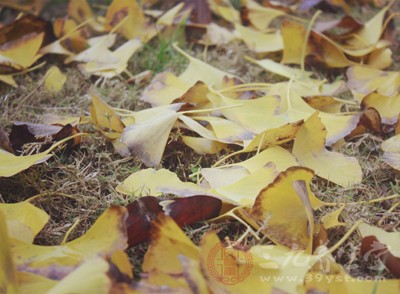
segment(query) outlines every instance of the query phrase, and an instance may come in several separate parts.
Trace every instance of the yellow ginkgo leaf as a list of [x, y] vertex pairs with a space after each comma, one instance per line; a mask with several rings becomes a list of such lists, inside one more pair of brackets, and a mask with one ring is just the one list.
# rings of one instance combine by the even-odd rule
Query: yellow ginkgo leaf
[[387, 232], [382, 229], [379, 228], [365, 223], [362, 223], [358, 228], [359, 231], [362, 237], [373, 236], [388, 247], [393, 255], [397, 257], [400, 257], [400, 232]]
[[68, 15], [70, 16], [80, 24], [86, 21], [90, 21], [88, 23], [91, 27], [92, 28], [97, 31], [103, 31], [104, 27], [100, 22], [96, 21], [92, 10], [86, 0], [71, 0], [69, 1], [68, 10]]
[[2, 212], [6, 218], [6, 222], [8, 229], [10, 238], [18, 239], [27, 243], [32, 243], [35, 237], [41, 230], [47, 222], [49, 218], [48, 214], [42, 210], [34, 206], [28, 202], [24, 201], [24, 202], [8, 204], [9, 203], [0, 203], [0, 212]]
[[384, 161], [395, 169], [400, 170], [400, 134], [399, 134], [387, 140], [382, 143], [381, 147], [384, 152], [383, 157]]
[[312, 208], [318, 208], [324, 203], [317, 199], [310, 189], [310, 182], [313, 176], [313, 172], [309, 169], [297, 167], [292, 167], [281, 173], [271, 184], [261, 191], [249, 213], [252, 218], [256, 221], [265, 235], [277, 244], [283, 245], [293, 249], [299, 249], [311, 253], [312, 248], [314, 220], [312, 214]]
[[388, 96], [393, 96], [398, 94], [400, 90], [400, 73], [397, 71], [383, 71], [376, 69], [369, 68], [365, 66], [356, 65], [351, 67], [347, 70], [348, 86], [351, 90], [365, 94], [369, 94], [375, 91], [380, 94]]
[[379, 113], [381, 117], [383, 123], [386, 124], [393, 125], [397, 123], [399, 112], [400, 114], [400, 94], [395, 95], [390, 97], [380, 94], [373, 92], [363, 98], [361, 105], [365, 109], [372, 107], [376, 109]]
[[40, 58], [39, 50], [42, 44], [44, 36], [44, 33], [31, 33], [18, 40], [13, 42], [7, 46], [2, 46], [0, 49], [0, 57], [3, 57], [4, 57], [10, 60], [10, 62], [3, 62], [1, 58], [0, 59], [0, 64], [7, 66], [10, 66], [19, 70], [28, 68]]
[[80, 136], [83, 134], [76, 134], [66, 138], [54, 144], [50, 148], [43, 152], [34, 155], [18, 156], [15, 155], [0, 149], [0, 177], [10, 177], [30, 167], [30, 166], [44, 162], [52, 156], [51, 152], [57, 147], [61, 145], [74, 137]]
[[171, 72], [163, 72], [158, 74], [154, 77], [150, 83], [145, 89], [140, 99], [149, 103], [153, 106], [167, 105], [176, 99], [182, 96], [189, 88], [187, 84], [182, 81]]
[[[266, 276], [270, 271], [260, 269], [254, 262], [254, 257], [252, 253], [248, 251], [240, 250], [225, 246], [220, 241], [216, 233], [212, 231], [208, 231], [204, 236], [201, 242], [200, 261], [202, 271], [208, 286], [212, 293], [242, 293], [257, 292], [261, 291], [267, 293], [271, 293], [272, 287], [270, 281], [263, 281], [260, 277]], [[278, 272], [274, 268], [272, 272]]]
[[270, 33], [263, 33], [243, 26], [239, 24], [235, 24], [235, 31], [239, 38], [243, 40], [250, 49], [256, 53], [267, 53], [279, 51], [283, 50], [283, 40], [281, 35], [279, 31], [274, 32]]
[[64, 84], [66, 81], [67, 77], [61, 72], [57, 66], [53, 66], [46, 72], [44, 80], [44, 85], [47, 90], [51, 92], [57, 93], [62, 89]]
[[[163, 214], [159, 214], [155, 221], [152, 222], [151, 237], [151, 243], [144, 257], [142, 268], [147, 276], [146, 282], [159, 286], [167, 286], [175, 288], [191, 288], [183, 273], [187, 271], [181, 261], [181, 256], [185, 259], [196, 261], [198, 260], [199, 250], [184, 233], [175, 222], [173, 219]], [[164, 252], [168, 252], [167, 256]]]
[[105, 30], [110, 31], [118, 26], [116, 31], [120, 33], [127, 39], [129, 40], [134, 38], [143, 36], [144, 32], [145, 17], [141, 8], [136, 0], [114, 0], [110, 5], [107, 10], [105, 21]]
[[334, 210], [321, 218], [321, 221], [325, 229], [327, 229], [339, 226], [346, 226], [347, 224], [343, 222], [339, 221], [339, 219], [340, 215], [345, 207], [345, 206], [343, 203], [338, 209]]
[[194, 116], [192, 118], [202, 123], [207, 123], [213, 131], [217, 139], [222, 142], [229, 143], [240, 143], [246, 140], [254, 138], [254, 134], [242, 127], [238, 124], [229, 120], [220, 117], [208, 116]]
[[190, 10], [181, 11], [184, 6], [184, 2], [180, 3], [179, 3], [175, 6], [169, 10], [164, 13], [157, 21], [157, 25], [165, 26], [169, 26], [173, 25], [177, 21], [184, 21], [188, 16], [189, 13], [190, 15]]
[[112, 284], [112, 279], [107, 275], [110, 270], [109, 262], [99, 257], [97, 257], [92, 259], [88, 259], [73, 271], [66, 276], [47, 292], [45, 292], [50, 294], [73, 293], [82, 294], [89, 293], [93, 293], [106, 294], [110, 293], [110, 291]]
[[127, 178], [120, 184], [116, 187], [116, 191], [126, 195], [145, 196], [149, 195], [154, 196], [160, 196], [164, 193], [166, 194], [170, 193], [179, 196], [208, 195], [207, 191], [193, 183], [189, 182], [182, 182], [175, 173], [165, 169], [155, 170], [151, 168], [147, 169], [144, 169], [134, 173]]
[[18, 289], [18, 293], [22, 294], [37, 293], [48, 293], [49, 290], [56, 286], [58, 281], [35, 274], [29, 272], [19, 271], [17, 273]]
[[207, 25], [207, 29], [206, 33], [203, 37], [199, 42], [201, 44], [208, 45], [206, 46], [214, 45], [218, 45], [227, 44], [232, 41], [236, 39], [237, 39], [237, 37], [234, 33], [229, 30], [214, 23], [211, 23]]
[[355, 56], [352, 54], [355, 50], [355, 54], [357, 57], [357, 50], [364, 49], [368, 49], [368, 51], [364, 51], [363, 55], [369, 54], [374, 48], [378, 42], [381, 36], [384, 29], [384, 21], [385, 15], [388, 10], [390, 6], [388, 5], [383, 8], [373, 17], [369, 21], [364, 24], [363, 28], [354, 34], [350, 39], [346, 40], [346, 46], [344, 46], [346, 49], [345, 53]]
[[312, 74], [312, 72], [306, 71], [302, 71], [301, 69], [290, 67], [274, 61], [270, 59], [256, 60], [252, 58], [246, 56], [245, 59], [253, 63], [257, 64], [262, 67], [266, 70], [275, 74], [285, 77], [289, 79], [302, 79], [309, 78]]
[[210, 0], [208, 2], [213, 13], [220, 16], [226, 20], [232, 23], [239, 23], [240, 21], [240, 15], [238, 11], [233, 7], [231, 2], [226, 0], [221, 0], [223, 1], [217, 0]]
[[191, 86], [195, 84], [198, 81], [203, 81], [206, 85], [213, 86], [213, 88], [221, 89], [223, 85], [223, 81], [224, 77], [235, 78], [240, 80], [240, 78], [232, 74], [227, 73], [216, 68], [202, 61], [191, 56], [178, 47], [175, 43], [172, 47], [189, 60], [189, 64], [183, 73], [178, 77], [181, 81]]
[[227, 145], [223, 143], [205, 138], [186, 136], [182, 136], [182, 140], [185, 144], [191, 148], [197, 153], [202, 155], [207, 154], [216, 154], [227, 147]]
[[347, 103], [348, 104], [352, 104], [348, 100], [344, 100], [340, 99], [330, 96], [310, 96], [302, 98], [312, 107], [317, 110], [328, 113], [339, 113], [341, 112], [341, 108]]
[[[231, 200], [232, 203], [239, 205], [249, 205], [253, 204], [256, 198], [260, 191], [274, 180], [278, 174], [278, 172], [273, 164], [269, 164], [264, 167], [258, 170], [253, 173], [249, 174], [233, 183], [228, 185], [219, 187], [214, 189], [215, 192], [221, 195], [225, 198]], [[208, 174], [207, 172], [204, 172], [204, 176]]]
[[267, 7], [265, 7], [252, 0], [247, 0], [246, 9], [247, 7], [248, 14], [248, 18], [252, 25], [256, 28], [261, 31], [263, 31], [267, 30], [271, 22], [276, 18], [286, 14], [283, 11]]
[[12, 75], [0, 75], [0, 82], [3, 82], [11, 86], [16, 87], [18, 86]]
[[13, 259], [10, 248], [10, 244], [8, 235], [8, 231], [6, 221], [6, 217], [0, 209], [0, 269], [1, 267], [0, 274], [0, 293], [6, 293], [15, 294], [19, 293], [17, 287], [16, 271], [15, 270]]
[[201, 173], [207, 182], [214, 191], [237, 204], [242, 205], [249, 205], [253, 204], [256, 197], [260, 192], [264, 188], [272, 182], [280, 172], [285, 170], [290, 167], [299, 165], [291, 153], [280, 147], [277, 146], [269, 148], [249, 159], [245, 161], [229, 165], [216, 168], [202, 168]]
[[311, 31], [309, 38], [307, 42], [306, 50], [303, 49], [305, 40], [307, 33], [306, 28], [301, 24], [285, 20], [282, 25], [281, 33], [282, 32], [284, 46], [282, 63], [288, 63], [301, 64], [306, 56], [312, 55], [330, 67], [346, 67], [353, 64], [345, 55], [341, 49], [336, 46], [332, 41], [325, 36], [315, 31]]
[[124, 130], [125, 126], [113, 109], [108, 105], [99, 97], [95, 94], [91, 92], [92, 103], [90, 108], [90, 112], [91, 118], [94, 124], [98, 130], [102, 132], [103, 135], [110, 139], [115, 139], [120, 138], [122, 133]]
[[[127, 246], [127, 242], [125, 218], [127, 217], [127, 210], [123, 207], [110, 207], [102, 214], [88, 231], [82, 236], [70, 242], [57, 246], [44, 246], [28, 244], [14, 239], [10, 240], [13, 254], [17, 267], [23, 268], [27, 271], [31, 271], [44, 276], [58, 279], [62, 278], [85, 260], [96, 257], [111, 257], [116, 250], [125, 250]], [[58, 269], [53, 272], [52, 269]]]
[[127, 145], [132, 154], [136, 156], [147, 166], [156, 166], [160, 164], [169, 135], [179, 115], [176, 111], [165, 109], [165, 111], [154, 117], [149, 116], [147, 120], [143, 122], [137, 122], [137, 123], [126, 127], [120, 140]]
[[128, 61], [131, 57], [141, 46], [141, 42], [137, 39], [133, 39], [128, 41], [112, 52], [112, 56], [116, 59], [108, 61], [109, 60], [102, 60], [92, 61], [88, 62], [80, 67], [84, 72], [98, 76], [101, 76], [107, 78], [111, 78], [120, 74], [127, 69]]
[[348, 187], [356, 183], [360, 183], [362, 179], [362, 173], [361, 168], [356, 158], [346, 156], [336, 152], [331, 152], [325, 149], [325, 139], [327, 132], [325, 127], [318, 117], [318, 112], [316, 112], [307, 119], [297, 133], [293, 148], [293, 153], [297, 158], [301, 165], [313, 169], [317, 175], [341, 186]]

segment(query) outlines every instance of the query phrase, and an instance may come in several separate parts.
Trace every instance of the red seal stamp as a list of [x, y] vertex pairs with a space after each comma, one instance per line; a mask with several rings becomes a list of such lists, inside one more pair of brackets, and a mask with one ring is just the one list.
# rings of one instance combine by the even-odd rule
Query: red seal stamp
[[227, 248], [223, 246], [223, 244], [219, 243], [212, 248], [208, 254], [207, 265], [209, 272], [214, 279], [219, 282], [228, 285], [234, 285], [241, 282], [247, 278], [250, 274], [252, 270], [253, 265], [253, 261], [252, 256], [250, 252], [238, 250], [231, 248]]

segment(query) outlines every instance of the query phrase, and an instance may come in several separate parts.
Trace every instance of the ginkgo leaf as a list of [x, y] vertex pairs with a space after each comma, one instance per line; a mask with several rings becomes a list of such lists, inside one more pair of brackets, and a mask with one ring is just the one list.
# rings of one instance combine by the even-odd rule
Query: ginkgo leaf
[[350, 104], [350, 102], [346, 100], [339, 99], [331, 96], [309, 96], [307, 97], [303, 97], [304, 100], [312, 107], [317, 110], [319, 110], [323, 112], [332, 113], [339, 113], [341, 112], [341, 108], [346, 104]]
[[160, 164], [169, 135], [174, 125], [180, 114], [175, 111], [166, 109], [166, 110], [155, 117], [149, 117], [145, 122], [138, 122], [125, 128], [121, 138], [121, 142], [125, 143], [128, 147], [131, 153], [138, 157], [146, 166], [156, 166]]
[[237, 37], [233, 32], [232, 32], [225, 28], [213, 23], [207, 25], [207, 30], [205, 34], [202, 39], [198, 42], [201, 44], [208, 45], [206, 46], [214, 45], [218, 45], [227, 44], [232, 41], [238, 38]]
[[184, 94], [188, 90], [189, 86], [178, 78], [173, 73], [169, 72], [163, 72], [156, 75], [145, 89], [140, 99], [149, 103], [154, 107], [155, 106], [165, 105], [169, 104], [176, 99]]
[[205, 234], [201, 242], [200, 261], [201, 269], [210, 290], [214, 293], [247, 293], [250, 291], [259, 291], [261, 288], [264, 293], [270, 293], [272, 289], [270, 281], [263, 281], [259, 278], [269, 272], [260, 270], [254, 262], [252, 253], [227, 247], [222, 244], [215, 232], [211, 231]]
[[124, 207], [111, 207], [106, 210], [97, 220], [93, 226], [82, 236], [70, 242], [57, 246], [46, 246], [34, 245], [15, 240], [10, 240], [13, 254], [17, 267], [24, 268], [24, 270], [36, 273], [45, 276], [59, 279], [70, 273], [74, 268], [85, 260], [96, 257], [111, 257], [116, 250], [124, 250], [127, 246], [126, 228], [125, 219], [128, 213]]
[[270, 59], [256, 60], [252, 58], [248, 57], [244, 57], [247, 58], [245, 59], [253, 63], [257, 64], [262, 67], [268, 71], [290, 79], [300, 79], [309, 78], [312, 74], [312, 72], [306, 71], [302, 71], [301, 69], [290, 67], [280, 63], [278, 63]]
[[400, 73], [396, 71], [383, 71], [376, 69], [369, 68], [365, 66], [356, 65], [351, 67], [347, 70], [348, 86], [351, 90], [359, 92], [365, 94], [369, 94], [375, 91], [380, 94], [388, 96], [392, 96], [397, 95], [400, 91]]
[[216, 168], [202, 168], [201, 173], [207, 182], [214, 191], [240, 205], [249, 205], [253, 204], [256, 197], [262, 189], [271, 183], [281, 171], [283, 171], [292, 166], [298, 165], [296, 158], [287, 151], [279, 146], [269, 148], [249, 159], [245, 161], [233, 164], [225, 167], [223, 166]]
[[[310, 189], [310, 182], [313, 176], [313, 172], [309, 169], [297, 167], [292, 167], [281, 173], [273, 182], [260, 192], [249, 212], [250, 217], [254, 219], [260, 227], [262, 232], [275, 243], [283, 245], [293, 249], [299, 249], [311, 253], [314, 222], [312, 215], [310, 215], [311, 207], [317, 208], [323, 205], [321, 201], [317, 199]], [[302, 181], [304, 188], [301, 193], [298, 193], [299, 189], [293, 184], [297, 181]]]
[[395, 169], [400, 170], [400, 134], [399, 134], [387, 140], [382, 143], [381, 147], [384, 152], [383, 157], [384, 161]]
[[238, 11], [233, 7], [231, 2], [225, 0], [221, 1], [217, 0], [210, 0], [209, 3], [211, 11], [217, 15], [221, 16], [221, 17], [230, 22], [235, 23], [239, 23], [240, 21], [240, 15]]
[[240, 78], [232, 74], [227, 73], [216, 68], [202, 61], [191, 56], [178, 47], [175, 43], [172, 47], [189, 60], [189, 64], [183, 73], [178, 77], [181, 81], [189, 85], [194, 85], [197, 81], [201, 81], [208, 85], [212, 85], [213, 87], [218, 89], [222, 88], [223, 82], [224, 77], [235, 78], [240, 79]]
[[110, 5], [107, 10], [105, 18], [105, 31], [111, 31], [114, 27], [118, 26], [116, 31], [122, 34], [125, 38], [129, 40], [143, 35], [144, 31], [145, 18], [142, 10], [136, 0], [132, 1], [126, 0], [114, 0]]
[[63, 87], [63, 86], [66, 81], [67, 77], [60, 71], [58, 67], [54, 66], [53, 66], [46, 72], [44, 80], [44, 85], [47, 90], [51, 92], [58, 93]]
[[[12, 67], [20, 70], [28, 68], [40, 58], [39, 50], [42, 44], [44, 36], [44, 33], [32, 33], [22, 37], [22, 38], [14, 41], [9, 44], [8, 43], [4, 45], [0, 46], [0, 63], [3, 65]], [[8, 62], [4, 62], [1, 57], [4, 57], [11, 61]]]
[[193, 116], [192, 118], [202, 123], [207, 123], [210, 127], [219, 141], [227, 143], [236, 143], [253, 138], [254, 134], [242, 127], [238, 124], [229, 120], [220, 117], [208, 116]]
[[328, 229], [339, 226], [346, 226], [347, 224], [343, 222], [339, 221], [339, 219], [340, 215], [345, 207], [345, 205], [340, 205], [340, 206], [337, 210], [333, 210], [333, 211], [326, 215], [321, 218], [321, 221], [325, 229]]
[[385, 15], [389, 8], [390, 4], [383, 8], [373, 17], [367, 21], [362, 29], [353, 35], [351, 39], [346, 40], [346, 53], [352, 56], [352, 50], [356, 50], [362, 48], [371, 48], [370, 51], [365, 53], [366, 54], [370, 53], [374, 49], [373, 46], [376, 45], [380, 38], [384, 27], [383, 27]]
[[274, 32], [270, 33], [263, 33], [243, 26], [239, 24], [235, 24], [235, 31], [239, 38], [243, 40], [250, 49], [256, 53], [266, 53], [279, 51], [283, 50], [283, 42], [282, 37], [279, 31]]
[[374, 236], [381, 242], [389, 246], [390, 250], [394, 256], [400, 257], [400, 232], [387, 232], [377, 227], [369, 225], [365, 223], [362, 223], [358, 228], [359, 231], [362, 237], [373, 236]]
[[247, 12], [247, 16], [251, 24], [256, 28], [261, 31], [267, 30], [271, 22], [278, 17], [286, 14], [281, 10], [276, 9], [263, 6], [252, 0], [248, 0], [246, 6]]
[[113, 64], [118, 63], [119, 60], [117, 56], [116, 57], [110, 49], [109, 51], [109, 46], [108, 37], [103, 37], [105, 38], [98, 39], [97, 42], [85, 50], [81, 52], [76, 55], [73, 55], [65, 59], [64, 63], [68, 64], [69, 63], [74, 61], [84, 63], [93, 62], [97, 62], [101, 63], [105, 62], [108, 64]]
[[191, 148], [197, 153], [202, 155], [207, 154], [216, 154], [227, 147], [227, 144], [205, 138], [186, 136], [181, 136], [182, 140], [185, 144]]
[[362, 173], [361, 168], [356, 158], [348, 157], [336, 152], [331, 152], [325, 149], [325, 138], [327, 131], [318, 116], [318, 112], [316, 112], [307, 119], [297, 133], [293, 148], [293, 153], [297, 158], [301, 165], [305, 166], [314, 170], [317, 175], [339, 185], [347, 187], [353, 184], [361, 182], [362, 178]]
[[6, 219], [6, 225], [7, 225], [10, 238], [14, 238], [27, 243], [32, 243], [35, 237], [42, 229], [49, 219], [49, 215], [41, 209], [37, 208], [28, 202], [24, 201], [24, 202], [8, 204], [9, 203], [0, 203], [0, 212], [2, 212]]
[[313, 31], [310, 33], [305, 52], [303, 50], [306, 34], [306, 28], [301, 24], [285, 20], [282, 24], [281, 30], [284, 44], [282, 63], [288, 63], [301, 64], [306, 56], [311, 55], [328, 66], [331, 67], [346, 67], [353, 64], [345, 55], [341, 49], [337, 47], [334, 43], [325, 36], [317, 32]]
[[[156, 220], [153, 222], [151, 232], [151, 243], [144, 257], [142, 268], [144, 272], [149, 273], [148, 282], [152, 284], [159, 285], [181, 286], [185, 286], [186, 282], [183, 278], [175, 278], [183, 272], [183, 267], [178, 257], [181, 255], [197, 261], [199, 250], [190, 240], [173, 220], [169, 217], [162, 214], [159, 214]], [[174, 276], [176, 281], [171, 280]], [[167, 250], [168, 255], [164, 255]]]
[[[223, 196], [227, 199], [231, 200], [234, 204], [243, 205], [250, 205], [253, 203], [260, 191], [274, 180], [278, 174], [278, 172], [273, 164], [269, 164], [264, 167], [253, 173], [249, 174], [233, 183], [228, 185], [219, 187], [214, 189], [215, 192]], [[203, 173], [207, 176], [207, 171]]]
[[382, 123], [386, 124], [393, 125], [397, 123], [398, 117], [400, 110], [400, 94], [395, 95], [390, 97], [374, 92], [364, 97], [361, 104], [362, 108], [366, 109], [370, 107], [375, 108], [379, 113], [382, 119]]
[[123, 194], [143, 196], [148, 195], [155, 196], [159, 196], [163, 194], [174, 194], [178, 196], [206, 195], [210, 193], [193, 183], [189, 182], [182, 182], [175, 173], [165, 169], [156, 170], [149, 168], [134, 173], [127, 178], [120, 184], [116, 187], [116, 191]]
[[101, 131], [103, 135], [110, 139], [115, 139], [120, 138], [122, 133], [124, 130], [125, 126], [113, 109], [108, 105], [99, 97], [95, 94], [91, 92], [92, 103], [90, 108], [90, 112], [91, 118], [93, 122], [97, 129]]
[[157, 21], [157, 25], [167, 26], [171, 26], [173, 24], [186, 19], [190, 13], [190, 10], [182, 11], [181, 11], [185, 4], [182, 2], [183, 3], [179, 3], [163, 14]]
[[361, 253], [364, 257], [365, 261], [372, 257], [380, 260], [385, 266], [389, 271], [397, 277], [400, 277], [400, 232], [393, 232], [389, 233], [377, 227], [372, 226], [365, 223], [362, 223], [358, 228], [362, 237], [361, 249]]
[[262, 288], [262, 292], [269, 293], [276, 291], [283, 291], [286, 293], [297, 293], [296, 288], [303, 284], [306, 274], [321, 257], [310, 255], [302, 251], [292, 251], [286, 247], [273, 245], [258, 245], [254, 246], [249, 250], [238, 249], [227, 246], [221, 243], [215, 232], [207, 232], [203, 238], [201, 245], [201, 268], [210, 289], [215, 293], [248, 293], [251, 291], [259, 292]]
[[5, 83], [11, 86], [16, 87], [18, 86], [16, 82], [13, 77], [13, 75], [0, 75], [0, 81]]
[[43, 152], [34, 155], [18, 156], [15, 155], [0, 149], [0, 177], [10, 177], [30, 167], [30, 166], [44, 162], [52, 156], [51, 152], [57, 147], [64, 143], [73, 138], [81, 135], [82, 134], [77, 134], [66, 138], [54, 144], [50, 148]]
[[102, 24], [97, 21], [94, 17], [93, 11], [92, 10], [86, 0], [71, 0], [69, 1], [68, 10], [68, 14], [80, 24], [86, 21], [90, 21], [88, 23], [94, 30], [99, 31], [103, 31], [104, 28]]
[[101, 293], [108, 294], [110, 290], [112, 283], [112, 279], [108, 275], [109, 270], [110, 272], [110, 267], [108, 262], [101, 258], [97, 257], [86, 261], [73, 271], [66, 276], [46, 293], [52, 294], [65, 293], [73, 293], [82, 294], [90, 292]]
[[6, 217], [0, 209], [0, 266], [2, 270], [0, 272], [0, 291], [3, 293], [18, 294], [17, 284], [16, 273], [12, 254], [10, 249], [10, 245], [6, 220]]
[[84, 72], [91, 74], [108, 78], [111, 78], [122, 73], [122, 72], [126, 70], [128, 61], [131, 57], [142, 45], [140, 41], [136, 39], [133, 39], [128, 41], [112, 52], [112, 56], [116, 58], [114, 63], [112, 59], [110, 63], [108, 63], [108, 60], [102, 60], [92, 61], [88, 62], [80, 67]]

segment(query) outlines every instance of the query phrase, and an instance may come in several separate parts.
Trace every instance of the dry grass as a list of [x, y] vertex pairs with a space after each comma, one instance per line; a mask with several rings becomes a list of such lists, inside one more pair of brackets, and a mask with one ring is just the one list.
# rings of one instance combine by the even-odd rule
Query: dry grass
[[[145, 167], [135, 158], [121, 158], [107, 141], [91, 126], [82, 126], [82, 130], [90, 134], [78, 149], [67, 152], [59, 153], [46, 163], [34, 166], [10, 178], [0, 178], [0, 201], [10, 203], [22, 201], [38, 194], [44, 195], [34, 200], [34, 204], [44, 209], [50, 216], [50, 221], [36, 239], [37, 244], [54, 245], [60, 243], [68, 229], [79, 219], [80, 223], [70, 236], [70, 240], [82, 235], [93, 223], [105, 208], [113, 204], [125, 205], [134, 199], [117, 193], [114, 188], [130, 174]], [[90, 101], [87, 96], [88, 90], [94, 87], [95, 79], [82, 75], [74, 65], [64, 66], [59, 58], [51, 57], [43, 68], [18, 77], [16, 82], [20, 85], [16, 90], [2, 85], [0, 92], [0, 106], [2, 114], [0, 118], [0, 126], [9, 131], [13, 121], [41, 122], [44, 114], [49, 113], [61, 115], [78, 115], [87, 114]], [[367, 134], [349, 141], [341, 147], [341, 151], [359, 159], [365, 176], [362, 184], [350, 189], [344, 189], [317, 178], [313, 181], [313, 189], [318, 197], [324, 201], [354, 203], [346, 207], [342, 215], [344, 222], [350, 225], [361, 218], [371, 224], [378, 225], [388, 231], [393, 231], [400, 226], [400, 210], [388, 211], [399, 199], [390, 200], [368, 204], [356, 202], [373, 200], [400, 192], [399, 173], [390, 168], [382, 161], [380, 147], [381, 138]], [[223, 70], [241, 76], [246, 82], [278, 82], [281, 78], [268, 74], [243, 59], [244, 55], [254, 56], [244, 45], [233, 43], [226, 47], [209, 48], [205, 55], [203, 48], [185, 46], [189, 53]], [[169, 70], [179, 73], [184, 67], [187, 61], [171, 49], [172, 42], [165, 39], [156, 39], [134, 57], [129, 64], [129, 71], [133, 74], [138, 74], [149, 68], [155, 72]], [[194, 153], [179, 140], [179, 133], [171, 135], [164, 157], [162, 166], [176, 172], [182, 180], [190, 180], [189, 175], [198, 168], [210, 166], [225, 155], [211, 156], [201, 156]], [[122, 79], [113, 79], [105, 82], [102, 86], [94, 89], [112, 106], [134, 110], [147, 107], [138, 100], [145, 85], [129, 85]], [[335, 254], [337, 261], [350, 269], [350, 273], [357, 276], [367, 276], [371, 274], [364, 263], [359, 262], [359, 236], [353, 234]], [[209, 225], [202, 223], [184, 230], [197, 245], [205, 232], [212, 229], [217, 230], [221, 238], [229, 237], [232, 241], [238, 239], [243, 232], [243, 227], [237, 223], [225, 222]], [[61, 93], [54, 95], [43, 89], [41, 81], [47, 69], [54, 64], [59, 66], [69, 77]], [[144, 244], [128, 250], [136, 275], [140, 272], [140, 263], [148, 245]], [[336, 243], [346, 232], [348, 228], [342, 227], [329, 230], [330, 245]], [[249, 237], [244, 240], [244, 246], [255, 244], [255, 240]], [[251, 154], [232, 157], [231, 161], [243, 160]], [[174, 41], [183, 40], [179, 29]], [[327, 209], [317, 214], [320, 218], [331, 210]], [[322, 75], [329, 75], [329, 72], [323, 72]]]

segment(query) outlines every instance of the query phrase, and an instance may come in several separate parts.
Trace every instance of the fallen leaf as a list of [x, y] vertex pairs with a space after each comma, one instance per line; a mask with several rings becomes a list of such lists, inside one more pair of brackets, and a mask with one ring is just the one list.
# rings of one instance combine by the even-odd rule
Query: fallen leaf
[[316, 112], [307, 119], [297, 133], [292, 152], [303, 166], [313, 169], [317, 175], [339, 185], [347, 187], [356, 183], [360, 183], [362, 179], [362, 170], [356, 158], [348, 157], [336, 152], [331, 152], [325, 149], [325, 144], [326, 128], [318, 117], [318, 112]]
[[125, 220], [127, 216], [127, 212], [125, 208], [121, 207], [111, 207], [104, 212], [84, 235], [70, 242], [57, 246], [44, 246], [28, 244], [14, 239], [10, 241], [13, 254], [17, 268], [29, 272], [39, 274], [45, 277], [50, 277], [54, 279], [60, 279], [66, 276], [85, 260], [97, 257], [111, 257], [116, 250], [124, 250], [127, 246], [126, 227]]
[[[310, 189], [309, 185], [314, 173], [308, 169], [297, 167], [292, 167], [283, 172], [269, 185], [260, 192], [249, 212], [250, 217], [257, 222], [262, 233], [264, 234], [275, 243], [285, 246], [294, 250], [304, 250], [311, 254], [313, 239], [313, 233], [314, 221], [311, 207], [317, 208], [323, 205], [321, 201], [317, 199]], [[298, 181], [301, 181], [302, 189], [296, 188]]]
[[18, 293], [16, 274], [13, 258], [10, 248], [8, 233], [8, 227], [6, 221], [6, 217], [0, 209], [0, 267], [3, 269], [0, 272], [0, 291], [3, 293], [7, 293], [14, 294]]
[[136, 0], [132, 1], [126, 0], [114, 0], [110, 5], [107, 10], [105, 18], [105, 30], [110, 31], [117, 27], [116, 31], [123, 35], [126, 39], [130, 40], [134, 38], [143, 36], [144, 30], [145, 18], [142, 10]]
[[382, 120], [382, 123], [390, 125], [394, 125], [397, 123], [398, 117], [400, 110], [400, 94], [395, 95], [391, 97], [373, 92], [364, 97], [360, 106], [364, 109], [372, 107], [376, 109], [379, 113]]
[[44, 85], [47, 90], [54, 93], [58, 93], [63, 87], [67, 79], [66, 75], [65, 75], [60, 71], [58, 67], [54, 66], [52, 66], [46, 73], [44, 79]]
[[389, 165], [394, 168], [398, 170], [400, 170], [400, 134], [398, 134], [388, 139], [382, 143], [381, 147], [384, 152], [383, 155], [383, 160]]
[[181, 196], [208, 195], [213, 195], [211, 193], [192, 182], [182, 182], [175, 173], [165, 169], [156, 170], [151, 168], [138, 171], [132, 174], [116, 187], [116, 191], [126, 195], [145, 196], [149, 195], [154, 196], [160, 196], [163, 194], [173, 194], [177, 196]]
[[122, 133], [124, 130], [125, 126], [113, 109], [108, 105], [99, 97], [95, 94], [91, 92], [92, 103], [90, 109], [90, 115], [93, 122], [97, 129], [105, 136], [110, 139], [116, 139], [120, 138]]
[[44, 162], [53, 155], [49, 153], [57, 147], [71, 139], [79, 136], [82, 134], [77, 134], [66, 138], [52, 145], [50, 148], [43, 152], [34, 155], [18, 156], [15, 155], [0, 149], [0, 177], [10, 177], [30, 167], [30, 166]]
[[[365, 261], [371, 258], [379, 259], [391, 273], [397, 277], [400, 277], [400, 232], [395, 232], [389, 233], [379, 228], [363, 223], [358, 228], [362, 237], [361, 252]], [[380, 269], [374, 268], [375, 271]]]
[[[375, 91], [379, 94], [387, 96], [392, 96], [397, 95], [400, 91], [400, 73], [396, 71], [383, 71], [366, 67], [358, 65], [350, 67], [347, 71], [348, 86], [352, 91], [356, 91], [367, 95]], [[361, 96], [364, 97], [365, 95]]]
[[6, 224], [8, 228], [8, 234], [10, 238], [17, 239], [24, 242], [28, 243], [32, 243], [37, 234], [41, 231], [49, 219], [49, 215], [42, 210], [34, 206], [28, 202], [24, 201], [19, 203], [0, 203], [0, 210], [3, 214], [5, 218]]

